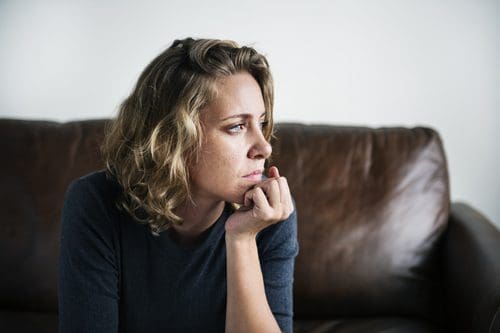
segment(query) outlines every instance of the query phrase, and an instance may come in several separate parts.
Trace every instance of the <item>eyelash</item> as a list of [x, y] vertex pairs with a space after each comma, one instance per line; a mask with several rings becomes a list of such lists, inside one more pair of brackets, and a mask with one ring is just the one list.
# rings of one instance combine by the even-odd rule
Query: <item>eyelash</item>
[[[228, 131], [232, 134], [236, 134], [241, 133], [239, 132], [244, 129], [242, 127], [246, 126], [246, 124], [244, 123], [240, 123], [229, 127]], [[260, 125], [261, 130], [265, 129], [267, 127], [268, 123], [268, 121], [262, 121], [261, 120]]]

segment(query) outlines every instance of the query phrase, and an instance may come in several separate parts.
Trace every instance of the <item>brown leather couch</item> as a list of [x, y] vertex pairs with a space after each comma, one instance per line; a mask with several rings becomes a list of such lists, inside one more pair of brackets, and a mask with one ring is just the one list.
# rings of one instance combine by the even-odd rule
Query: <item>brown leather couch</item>
[[[430, 128], [374, 128], [292, 124], [277, 125], [273, 162], [288, 179], [298, 208], [300, 252], [296, 262], [294, 292], [295, 332], [500, 332], [500, 232], [484, 217], [465, 203], [450, 203], [447, 163], [439, 135]], [[0, 119], [1, 178], [0, 243], [0, 332], [57, 332], [57, 266], [60, 211], [67, 186], [75, 178], [103, 167], [97, 148], [102, 139], [105, 119], [64, 123]]]

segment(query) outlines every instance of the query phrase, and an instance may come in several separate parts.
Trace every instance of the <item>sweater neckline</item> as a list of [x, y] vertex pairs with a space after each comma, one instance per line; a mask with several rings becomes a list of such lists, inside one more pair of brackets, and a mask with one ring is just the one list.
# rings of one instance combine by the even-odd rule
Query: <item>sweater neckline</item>
[[202, 252], [211, 246], [218, 238], [218, 236], [224, 233], [225, 223], [228, 218], [232, 213], [233, 209], [230, 203], [226, 202], [222, 213], [212, 225], [208, 229], [204, 231], [199, 242], [191, 246], [184, 246], [176, 242], [169, 236], [167, 232], [161, 232], [158, 236], [154, 235], [149, 232], [149, 236], [155, 244], [160, 247], [162, 251], [169, 257], [173, 259], [182, 260], [188, 257], [192, 257]]

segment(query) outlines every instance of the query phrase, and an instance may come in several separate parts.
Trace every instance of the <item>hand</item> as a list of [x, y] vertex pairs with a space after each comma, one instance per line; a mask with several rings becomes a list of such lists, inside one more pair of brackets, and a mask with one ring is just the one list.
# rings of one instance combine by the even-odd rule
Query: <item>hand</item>
[[244, 206], [230, 216], [227, 221], [225, 227], [227, 237], [238, 238], [255, 238], [257, 233], [268, 226], [288, 218], [293, 211], [293, 204], [288, 184], [286, 178], [279, 175], [278, 168], [274, 166], [269, 169], [269, 178], [258, 184], [244, 194]]

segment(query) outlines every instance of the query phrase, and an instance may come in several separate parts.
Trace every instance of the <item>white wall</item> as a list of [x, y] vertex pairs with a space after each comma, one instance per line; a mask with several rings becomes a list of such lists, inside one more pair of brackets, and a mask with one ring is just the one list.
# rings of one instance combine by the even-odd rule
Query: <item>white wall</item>
[[449, 164], [453, 200], [464, 200], [478, 208], [500, 227], [500, 159], [499, 155], [500, 93], [500, 1], [471, 0], [299, 1], [195, 1], [191, 0], [155, 1], [2, 1], [0, 7], [0, 117], [51, 119], [60, 121], [113, 116], [118, 104], [130, 91], [140, 72], [148, 62], [175, 39], [190, 36], [234, 39], [241, 44], [251, 44], [268, 55], [276, 81], [276, 111], [278, 121], [378, 126], [430, 126], [438, 130], [443, 138]]

